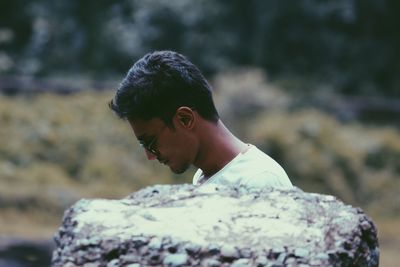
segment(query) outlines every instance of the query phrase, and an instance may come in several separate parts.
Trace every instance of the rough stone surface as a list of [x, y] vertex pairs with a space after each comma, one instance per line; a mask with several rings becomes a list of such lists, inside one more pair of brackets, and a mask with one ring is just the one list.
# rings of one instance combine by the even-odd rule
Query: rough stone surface
[[241, 188], [230, 188], [210, 186], [194, 187], [190, 185], [165, 185], [145, 188], [121, 200], [81, 200], [65, 212], [62, 225], [55, 236], [57, 246], [53, 253], [52, 266], [97, 266], [102, 267], [131, 266], [292, 266], [378, 266], [379, 253], [376, 228], [371, 220], [359, 209], [346, 205], [332, 196], [304, 192], [298, 189], [288, 191], [267, 189], [260, 191]]

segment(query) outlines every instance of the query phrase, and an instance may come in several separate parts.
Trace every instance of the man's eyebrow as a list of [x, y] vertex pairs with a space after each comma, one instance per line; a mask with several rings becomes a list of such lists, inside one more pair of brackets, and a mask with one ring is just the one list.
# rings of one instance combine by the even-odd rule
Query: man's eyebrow
[[146, 134], [143, 134], [137, 137], [138, 142], [139, 141], [145, 141], [151, 138], [151, 137]]
[[139, 136], [138, 135], [137, 140], [141, 141], [145, 139], [146, 138], [146, 134], [144, 134]]

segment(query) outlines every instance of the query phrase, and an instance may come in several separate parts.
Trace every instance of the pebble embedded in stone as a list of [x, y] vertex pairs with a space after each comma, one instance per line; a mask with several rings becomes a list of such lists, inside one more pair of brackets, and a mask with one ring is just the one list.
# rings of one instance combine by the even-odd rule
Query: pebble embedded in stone
[[328, 260], [329, 259], [329, 255], [326, 253], [320, 253], [316, 255], [316, 258], [319, 259], [324, 260]]
[[155, 237], [153, 238], [152, 238], [148, 244], [148, 246], [150, 249], [154, 249], [157, 250], [161, 249], [162, 245], [162, 242], [160, 238]]
[[192, 244], [188, 243], [184, 245], [184, 249], [186, 250], [188, 254], [195, 254], [199, 252], [201, 250], [201, 246], [194, 244]]
[[250, 258], [252, 255], [251, 249], [249, 248], [241, 248], [239, 254], [240, 252], [240, 257], [245, 258]]
[[370, 223], [367, 221], [363, 221], [363, 223], [362, 221], [360, 225], [361, 227], [364, 231], [365, 231], [370, 229], [371, 227]]
[[257, 266], [261, 265], [262, 266], [266, 265], [268, 262], [268, 258], [265, 256], [258, 256], [255, 261], [255, 262], [257, 265]]
[[235, 261], [234, 261], [231, 266], [232, 267], [248, 267], [250, 264], [250, 260], [248, 259], [239, 259]]
[[286, 259], [287, 255], [286, 253], [281, 253], [276, 260], [276, 262], [280, 263], [284, 263], [285, 259]]
[[304, 258], [308, 256], [309, 254], [309, 250], [302, 248], [297, 248], [296, 250], [295, 248], [294, 255], [297, 257]]
[[296, 262], [296, 259], [292, 257], [289, 257], [285, 259], [285, 264], [291, 264]]
[[226, 258], [230, 258], [235, 259], [239, 257], [239, 254], [237, 250], [234, 246], [228, 245], [223, 245], [221, 248], [221, 252], [220, 250], [221, 256], [222, 256]]
[[119, 265], [119, 260], [117, 259], [113, 259], [115, 260], [111, 260], [107, 265], [107, 267], [118, 267]]
[[206, 259], [202, 261], [200, 265], [202, 266], [200, 267], [217, 267], [221, 266], [221, 262], [215, 259], [209, 258], [210, 259]]
[[164, 265], [172, 267], [184, 266], [187, 263], [188, 259], [188, 255], [186, 254], [169, 254], [164, 258], [163, 263]]
[[208, 252], [212, 255], [216, 255], [220, 253], [220, 250], [219, 246], [215, 245], [216, 244], [212, 244], [208, 246]]
[[137, 255], [123, 255], [119, 258], [121, 258], [121, 262], [122, 261], [125, 263], [135, 263], [139, 261], [140, 259], [141, 258]]

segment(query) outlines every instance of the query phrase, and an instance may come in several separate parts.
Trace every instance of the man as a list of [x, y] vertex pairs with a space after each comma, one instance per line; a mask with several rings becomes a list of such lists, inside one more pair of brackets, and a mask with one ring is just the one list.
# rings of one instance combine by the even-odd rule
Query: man
[[252, 145], [244, 143], [232, 134], [221, 121], [214, 104], [210, 86], [197, 67], [180, 54], [170, 51], [157, 51], [146, 55], [134, 64], [120, 85], [113, 100], [109, 104], [110, 108], [121, 118], [128, 120], [139, 142], [143, 147], [149, 160], [157, 159], [161, 163], [167, 165], [175, 173], [183, 173], [192, 165], [198, 168], [193, 180], [194, 185], [210, 184], [241, 185], [249, 187], [264, 187], [291, 188], [292, 184], [282, 167], [270, 157]]

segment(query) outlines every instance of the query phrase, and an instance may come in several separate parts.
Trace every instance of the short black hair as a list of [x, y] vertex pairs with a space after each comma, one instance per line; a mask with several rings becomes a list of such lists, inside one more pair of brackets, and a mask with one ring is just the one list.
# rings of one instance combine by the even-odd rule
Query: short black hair
[[147, 54], [137, 61], [131, 68], [126, 76], [121, 83], [113, 100], [109, 102], [109, 106], [121, 119], [138, 119], [149, 120], [155, 118], [161, 118], [166, 124], [170, 125], [177, 109], [182, 106], [187, 106], [197, 111], [202, 118], [214, 122], [218, 122], [219, 116], [213, 101], [211, 87], [198, 68], [185, 57], [177, 52], [169, 51], [156, 51]]

